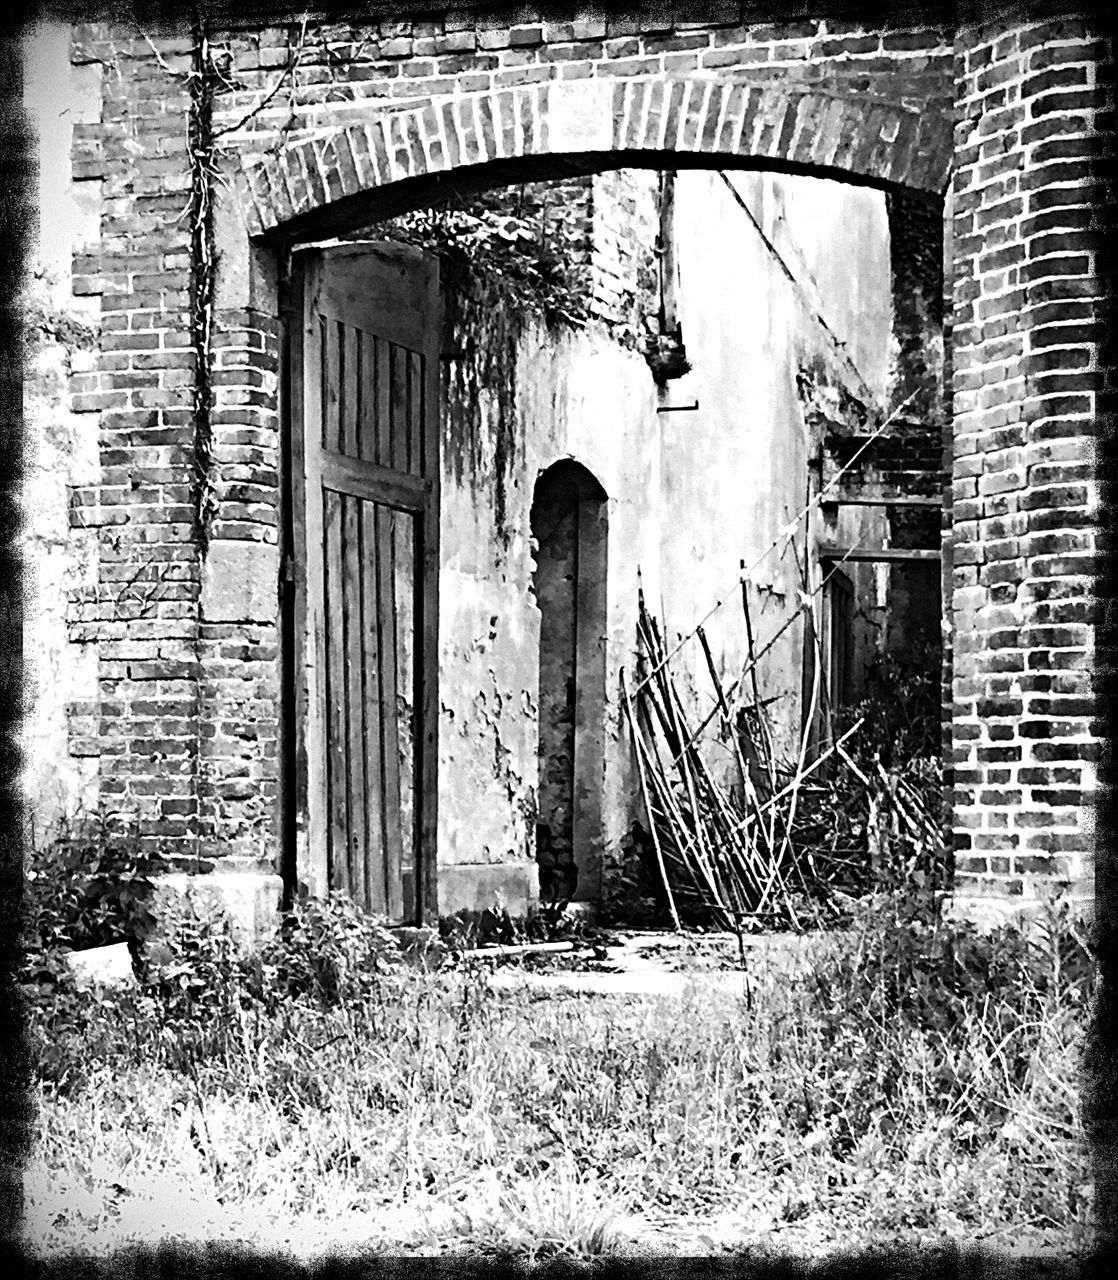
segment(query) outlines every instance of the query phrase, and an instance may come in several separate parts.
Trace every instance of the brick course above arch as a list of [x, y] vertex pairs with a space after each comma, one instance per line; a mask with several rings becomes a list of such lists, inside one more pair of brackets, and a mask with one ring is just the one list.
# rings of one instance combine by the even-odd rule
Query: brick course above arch
[[722, 82], [709, 78], [589, 80], [456, 95], [376, 114], [366, 121], [344, 124], [245, 165], [249, 233], [258, 236], [389, 184], [540, 157], [582, 157], [599, 167], [701, 163], [786, 169], [883, 186], [906, 187], [941, 195], [947, 183], [952, 157], [952, 124], [945, 114], [924, 112], [877, 97], [764, 82]]

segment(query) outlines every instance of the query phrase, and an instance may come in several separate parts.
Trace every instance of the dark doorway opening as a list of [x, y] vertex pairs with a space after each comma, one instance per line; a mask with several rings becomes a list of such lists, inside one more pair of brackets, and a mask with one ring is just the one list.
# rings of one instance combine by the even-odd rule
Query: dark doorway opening
[[536, 847], [543, 901], [589, 900], [597, 897], [601, 871], [601, 792], [604, 755], [606, 578], [606, 493], [586, 467], [566, 459], [545, 470], [536, 483], [531, 514], [531, 530], [537, 548], [532, 587], [540, 614], [538, 712], [539, 727]]

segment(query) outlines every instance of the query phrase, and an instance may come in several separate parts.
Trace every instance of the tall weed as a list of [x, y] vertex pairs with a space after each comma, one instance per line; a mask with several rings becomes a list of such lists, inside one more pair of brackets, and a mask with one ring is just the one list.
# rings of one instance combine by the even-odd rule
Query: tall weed
[[60, 948], [79, 949], [125, 941], [137, 946], [154, 928], [153, 902], [155, 890], [154, 878], [163, 867], [162, 859], [141, 849], [136, 833], [112, 827], [102, 816], [96, 815], [84, 820], [61, 824], [44, 843], [29, 838], [25, 858], [23, 908], [24, 940], [30, 966], [49, 960], [49, 955]]
[[921, 918], [891, 902], [864, 909], [850, 932], [819, 943], [813, 965], [800, 977], [752, 973], [750, 999], [721, 995], [697, 981], [676, 1002], [608, 1000], [498, 988], [471, 966], [425, 973], [401, 963], [394, 937], [340, 901], [300, 904], [271, 941], [251, 959], [227, 944], [223, 926], [186, 911], [134, 992], [38, 1004], [36, 1016], [47, 1046], [43, 1059], [44, 1127], [54, 1180], [72, 1176], [57, 1153], [99, 1151], [123, 1186], [135, 1170], [173, 1163], [153, 1114], [178, 1116], [219, 1200], [227, 1205], [273, 1204], [285, 1219], [423, 1205], [445, 1209], [433, 1239], [582, 1254], [613, 1248], [627, 1213], [660, 1219], [735, 1206], [773, 1230], [820, 1219], [871, 1231], [993, 1232], [1008, 1223], [1070, 1231], [1086, 1222], [1088, 1193], [1076, 1083], [1091, 956], [1071, 917], [1055, 908], [1047, 924], [990, 935]]

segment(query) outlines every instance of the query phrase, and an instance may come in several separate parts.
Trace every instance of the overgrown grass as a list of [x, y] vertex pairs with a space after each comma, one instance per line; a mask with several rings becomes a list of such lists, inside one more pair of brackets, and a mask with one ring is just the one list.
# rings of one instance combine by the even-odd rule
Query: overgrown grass
[[1079, 1055], [1092, 969], [1084, 941], [1061, 914], [1028, 939], [1008, 929], [989, 938], [897, 916], [893, 909], [864, 912], [853, 932], [820, 945], [816, 965], [796, 982], [755, 973], [741, 998], [694, 982], [680, 999], [622, 999], [494, 988], [476, 968], [451, 964], [434, 973], [403, 962], [387, 936], [340, 903], [301, 909], [286, 934], [250, 963], [213, 922], [187, 910], [137, 991], [99, 996], [59, 984], [31, 1001], [40, 1072], [41, 1147], [28, 1179], [29, 1230], [41, 1249], [106, 1248], [131, 1236], [238, 1237], [307, 1249], [348, 1238], [385, 1249], [603, 1253], [631, 1245], [704, 1253], [725, 1243], [821, 1250], [886, 1238], [987, 1240], [995, 1246], [1044, 1237], [1070, 1249], [1084, 1240], [1089, 1214], [1089, 1177], [1078, 1104]]

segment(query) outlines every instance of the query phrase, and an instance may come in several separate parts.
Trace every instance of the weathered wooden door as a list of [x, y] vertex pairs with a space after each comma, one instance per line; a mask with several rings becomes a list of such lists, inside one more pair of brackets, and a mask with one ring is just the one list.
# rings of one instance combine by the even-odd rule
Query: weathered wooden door
[[300, 875], [315, 887], [345, 890], [369, 910], [403, 923], [434, 916], [437, 734], [438, 389], [439, 286], [436, 262], [407, 246], [363, 243], [301, 253], [301, 350], [293, 352], [292, 403], [296, 581], [296, 653], [297, 789], [301, 791]]

